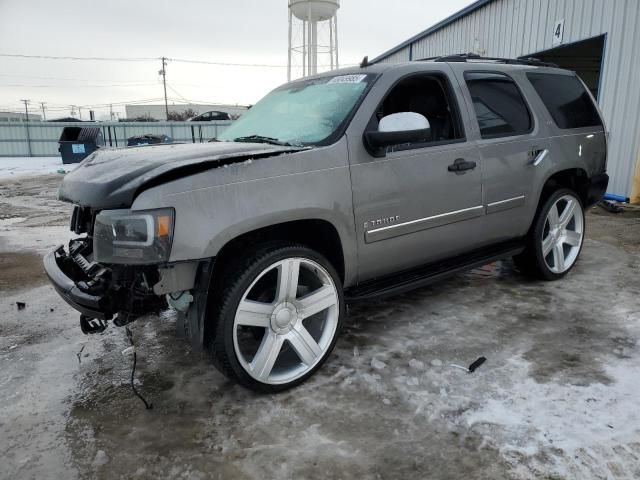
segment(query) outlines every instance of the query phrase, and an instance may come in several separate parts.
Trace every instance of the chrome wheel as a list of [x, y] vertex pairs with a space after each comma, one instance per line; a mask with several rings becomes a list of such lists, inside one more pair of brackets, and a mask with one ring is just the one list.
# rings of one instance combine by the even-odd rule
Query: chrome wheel
[[233, 342], [236, 357], [243, 368], [253, 379], [266, 384], [276, 385], [291, 382], [303, 376], [312, 369], [324, 358], [331, 346], [338, 326], [339, 314], [338, 293], [333, 279], [323, 267], [310, 259], [298, 257], [284, 259], [273, 264], [262, 271], [243, 294], [236, 310], [233, 328]]
[[570, 269], [577, 259], [582, 244], [584, 232], [584, 218], [582, 208], [576, 197], [566, 194], [556, 200], [548, 211], [542, 235], [542, 255], [547, 266], [553, 273], [560, 274]]

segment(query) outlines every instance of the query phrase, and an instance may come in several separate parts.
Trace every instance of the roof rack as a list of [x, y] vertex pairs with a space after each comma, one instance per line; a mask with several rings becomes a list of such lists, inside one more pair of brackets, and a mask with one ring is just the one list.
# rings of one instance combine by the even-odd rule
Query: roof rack
[[463, 53], [459, 54], [455, 54], [443, 56], [439, 56], [422, 59], [419, 61], [451, 62], [485, 61], [507, 64], [536, 66], [559, 67], [556, 64], [548, 62], [544, 62], [538, 59], [531, 57], [523, 57], [515, 59], [496, 57], [483, 57], [477, 54], [471, 53]]

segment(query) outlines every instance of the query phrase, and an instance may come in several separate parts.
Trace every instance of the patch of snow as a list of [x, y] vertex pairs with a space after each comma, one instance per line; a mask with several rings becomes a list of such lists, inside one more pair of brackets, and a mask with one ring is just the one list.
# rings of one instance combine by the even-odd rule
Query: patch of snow
[[407, 385], [411, 386], [415, 386], [419, 385], [419, 381], [417, 377], [412, 377], [407, 380]]
[[418, 370], [423, 370], [425, 366], [424, 362], [421, 361], [416, 359], [410, 359], [409, 362], [409, 367]]
[[371, 361], [371, 367], [378, 370], [381, 370], [385, 368], [387, 364], [386, 363], [382, 361], [377, 359], [374, 356]]
[[109, 462], [109, 458], [105, 451], [103, 450], [98, 450], [95, 457], [93, 461], [93, 465], [96, 466], [100, 466], [104, 465]]
[[64, 165], [60, 157], [0, 157], [0, 179], [5, 179], [16, 178], [22, 176], [30, 176], [56, 173], [60, 170], [64, 170], [65, 173], [72, 171], [78, 164]]
[[510, 452], [535, 459], [537, 453], [551, 449], [564, 452], [564, 456], [555, 458], [554, 473], [564, 477], [575, 465], [574, 460], [585, 452], [589, 452], [590, 462], [597, 464], [606, 464], [614, 454], [611, 450], [612, 445], [637, 442], [639, 433], [640, 417], [637, 407], [637, 400], [640, 396], [640, 366], [629, 363], [606, 366], [606, 372], [615, 386], [596, 383], [587, 386], [561, 385], [554, 383], [538, 383], [527, 376], [515, 381], [509, 390], [499, 390], [494, 397], [484, 400], [481, 405], [467, 411], [462, 417], [468, 428], [486, 435], [491, 442], [499, 445], [502, 452], [508, 456]]

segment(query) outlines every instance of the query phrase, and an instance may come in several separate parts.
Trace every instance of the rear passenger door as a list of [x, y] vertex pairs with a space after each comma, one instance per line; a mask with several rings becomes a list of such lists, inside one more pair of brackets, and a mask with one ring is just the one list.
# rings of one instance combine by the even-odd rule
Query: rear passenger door
[[535, 211], [534, 176], [532, 165], [545, 150], [544, 142], [540, 140], [540, 123], [525, 99], [520, 88], [510, 73], [488, 70], [479, 70], [477, 65], [461, 65], [456, 68], [458, 79], [462, 85], [472, 119], [473, 135], [477, 140], [482, 169], [483, 204], [486, 213], [481, 234], [482, 243], [496, 243], [525, 235], [531, 222], [531, 210]]

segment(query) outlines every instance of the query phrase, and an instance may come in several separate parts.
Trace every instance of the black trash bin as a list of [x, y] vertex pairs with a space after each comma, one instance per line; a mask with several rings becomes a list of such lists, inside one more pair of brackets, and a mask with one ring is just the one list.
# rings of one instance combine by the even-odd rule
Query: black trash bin
[[97, 127], [64, 127], [61, 135], [59, 139], [59, 152], [61, 153], [63, 164], [78, 163], [101, 146], [105, 145], [103, 133], [101, 129]]
[[160, 134], [156, 135], [152, 134], [144, 134], [144, 135], [129, 137], [127, 140], [127, 146], [139, 146], [146, 145], [161, 144], [172, 143], [172, 138], [164, 134]]

